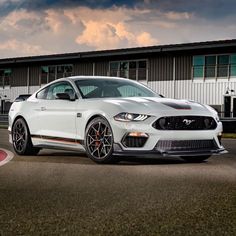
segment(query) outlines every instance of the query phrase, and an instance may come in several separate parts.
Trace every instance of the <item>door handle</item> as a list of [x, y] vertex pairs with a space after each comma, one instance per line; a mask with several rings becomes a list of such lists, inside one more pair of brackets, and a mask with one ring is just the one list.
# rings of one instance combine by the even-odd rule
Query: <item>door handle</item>
[[46, 107], [41, 107], [41, 111], [45, 111], [46, 109]]

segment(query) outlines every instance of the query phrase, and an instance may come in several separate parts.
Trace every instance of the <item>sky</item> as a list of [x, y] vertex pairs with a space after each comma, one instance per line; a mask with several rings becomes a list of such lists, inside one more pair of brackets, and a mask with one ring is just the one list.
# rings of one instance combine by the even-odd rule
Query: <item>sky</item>
[[232, 39], [236, 38], [236, 0], [138, 0], [134, 1], [128, 0], [99, 0], [101, 1], [92, 0], [0, 0], [0, 58], [17, 57], [74, 52], [101, 50], [171, 44], [217, 40]]

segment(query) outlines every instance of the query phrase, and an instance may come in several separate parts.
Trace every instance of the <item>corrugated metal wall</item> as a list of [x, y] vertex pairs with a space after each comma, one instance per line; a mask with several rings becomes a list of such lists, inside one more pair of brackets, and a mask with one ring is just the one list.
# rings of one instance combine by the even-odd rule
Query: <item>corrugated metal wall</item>
[[93, 63], [89, 62], [84, 62], [82, 63], [78, 63], [74, 64], [74, 75], [93, 75]]
[[182, 55], [184, 56], [176, 56], [175, 59], [175, 79], [178, 80], [191, 80], [192, 76], [192, 56], [188, 56]]
[[200, 102], [201, 103], [212, 105], [223, 105], [223, 97], [228, 87], [236, 91], [236, 81], [211, 81], [201, 82], [189, 80], [179, 80], [177, 81], [156, 81], [148, 82], [148, 86], [158, 93], [162, 94], [166, 97], [181, 99], [188, 99]]
[[109, 67], [109, 62], [96, 62], [95, 65], [95, 75], [106, 76], [108, 75]]
[[148, 70], [149, 68], [149, 73], [148, 80], [151, 81], [166, 81], [173, 80], [173, 57], [169, 56], [161, 56], [159, 57], [154, 57], [149, 59], [149, 65]]
[[30, 67], [30, 72], [29, 77], [30, 75], [30, 81], [29, 85], [32, 86], [38, 86], [39, 84], [40, 68], [40, 66], [34, 66]]
[[11, 86], [26, 86], [27, 84], [27, 67], [15, 67], [13, 68], [12, 69], [12, 74], [11, 83], [10, 81]]

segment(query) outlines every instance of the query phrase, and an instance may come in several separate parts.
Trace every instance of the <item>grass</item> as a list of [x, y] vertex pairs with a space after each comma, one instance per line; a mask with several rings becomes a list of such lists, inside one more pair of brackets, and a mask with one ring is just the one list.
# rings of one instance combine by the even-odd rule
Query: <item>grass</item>
[[223, 133], [222, 138], [231, 138], [236, 139], [236, 133]]

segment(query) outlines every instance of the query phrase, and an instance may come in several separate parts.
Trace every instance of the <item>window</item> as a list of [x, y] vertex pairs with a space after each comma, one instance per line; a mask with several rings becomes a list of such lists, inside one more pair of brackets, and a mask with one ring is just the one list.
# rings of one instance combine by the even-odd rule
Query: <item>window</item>
[[116, 77], [120, 75], [118, 73], [120, 68], [119, 66], [119, 62], [111, 62], [110, 65], [110, 76], [115, 76]]
[[236, 77], [236, 54], [232, 54], [230, 57], [231, 68], [230, 69], [230, 76], [235, 77]]
[[72, 76], [73, 74], [73, 65], [69, 64], [67, 65], [60, 65], [42, 66], [41, 69], [41, 84], [46, 84], [57, 79], [65, 77]]
[[72, 86], [67, 82], [61, 82], [59, 83], [55, 83], [45, 88], [38, 92], [36, 96], [38, 99], [42, 99], [53, 100], [57, 99], [56, 93], [67, 93], [71, 96], [76, 97], [75, 92]]
[[198, 56], [193, 56], [193, 77], [194, 79], [199, 78], [223, 78], [236, 77], [236, 54], [226, 55], [228, 54], [224, 54], [220, 55], [210, 55], [202, 56], [204, 55]]
[[81, 93], [82, 97], [86, 99], [97, 98], [128, 97], [159, 97], [159, 95], [155, 93], [146, 87], [136, 82], [130, 80], [120, 79], [104, 79], [100, 79], [78, 80], [74, 82]]
[[120, 62], [120, 77], [128, 78], [128, 62]]
[[128, 78], [134, 80], [147, 80], [147, 61], [145, 60], [135, 60], [133, 61], [122, 61], [110, 62], [110, 68], [109, 66], [110, 72], [110, 76], [118, 76]]
[[229, 63], [229, 55], [220, 55], [218, 56], [217, 71], [217, 77], [228, 77]]
[[204, 76], [204, 56], [194, 56], [193, 59], [193, 77], [196, 78], [203, 78]]
[[121, 97], [143, 97], [147, 96], [147, 94], [139, 88], [133, 86], [127, 85], [125, 85], [120, 87], [119, 86], [118, 90], [121, 95]]
[[10, 69], [0, 69], [0, 87], [5, 87], [10, 85], [10, 79], [12, 74], [12, 70]]
[[208, 78], [216, 77], [215, 72], [216, 60], [216, 56], [206, 56], [205, 59], [205, 77]]
[[138, 61], [138, 80], [146, 80], [146, 73], [147, 65], [146, 61]]

